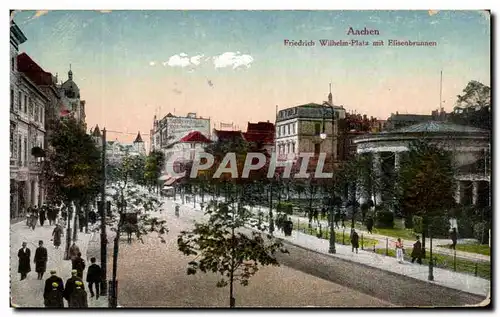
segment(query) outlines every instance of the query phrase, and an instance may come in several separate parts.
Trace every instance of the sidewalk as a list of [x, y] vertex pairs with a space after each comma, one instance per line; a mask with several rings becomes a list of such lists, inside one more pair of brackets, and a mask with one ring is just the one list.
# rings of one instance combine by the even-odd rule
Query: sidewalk
[[[64, 255], [66, 232], [62, 238], [62, 244], [56, 250], [51, 240], [54, 226], [49, 226], [47, 222], [43, 227], [38, 226], [33, 230], [27, 227], [24, 221], [10, 226], [10, 249], [11, 307], [18, 307], [28, 308], [37, 307], [44, 307], [43, 294], [45, 281], [50, 275], [50, 270], [56, 270], [58, 276], [62, 278], [65, 284], [67, 279], [71, 277], [71, 260], [63, 260]], [[34, 256], [39, 240], [43, 240], [48, 252], [48, 259], [46, 271], [43, 280], [37, 280], [37, 274], [35, 271]], [[18, 274], [18, 261], [17, 252], [22, 247], [22, 242], [27, 242], [27, 246], [31, 251], [31, 271], [25, 280], [20, 281], [20, 274]], [[76, 243], [80, 249], [88, 267], [90, 263], [85, 257], [91, 234], [87, 234], [78, 232], [78, 239]], [[107, 307], [107, 298], [101, 298], [97, 300], [88, 298], [89, 307]], [[85, 288], [88, 293], [88, 287], [85, 282]], [[85, 280], [86, 274], [86, 269], [83, 274]], [[66, 300], [64, 305], [68, 306]]]
[[[434, 282], [428, 281], [428, 267], [423, 265], [408, 263], [399, 264], [395, 258], [377, 254], [369, 251], [359, 250], [359, 254], [353, 253], [350, 246], [336, 244], [336, 254], [328, 254], [329, 244], [328, 240], [320, 239], [294, 230], [291, 237], [285, 237], [281, 232], [275, 231], [274, 236], [296, 246], [334, 257], [366, 265], [397, 274], [406, 276], [427, 282], [479, 295], [486, 296], [490, 293], [491, 281], [466, 274], [459, 273], [438, 268], [434, 268]], [[199, 204], [194, 208], [192, 203], [184, 204], [183, 211], [191, 210], [200, 213]], [[179, 199], [174, 202], [180, 203]]]
[[[367, 238], [373, 239], [379, 241], [378, 248], [385, 248], [386, 243], [386, 239], [389, 239], [389, 246], [392, 246], [396, 242], [397, 238], [393, 237], [376, 234], [371, 234], [364, 230], [356, 229], [359, 235], [363, 234]], [[491, 257], [486, 255], [462, 251], [456, 250], [456, 257], [458, 258], [475, 261], [491, 261]], [[450, 239], [433, 239], [433, 252], [439, 254], [453, 256], [455, 252], [451, 249], [436, 246], [438, 245], [450, 244]], [[295, 215], [290, 215], [295, 226], [298, 220], [301, 224], [305, 224], [309, 222], [308, 218]], [[259, 210], [266, 215], [270, 212], [268, 207], [250, 207], [250, 209], [255, 215]], [[416, 241], [403, 240], [404, 248], [413, 248], [413, 243]], [[327, 220], [320, 220], [319, 222], [323, 228], [327, 228], [329, 225]], [[199, 209], [199, 202], [201, 202], [201, 197], [197, 194], [196, 203]], [[350, 223], [345, 228], [347, 235], [350, 231]], [[430, 239], [426, 238], [426, 246], [430, 245]], [[211, 196], [206, 196], [205, 203], [211, 199]], [[186, 203], [186, 205], [193, 205], [192, 198], [190, 203]], [[180, 198], [178, 194], [177, 202], [180, 202]], [[314, 228], [316, 227], [316, 223], [314, 220], [313, 223]], [[272, 214], [276, 215], [276, 211], [274, 209]], [[223, 201], [224, 199], [219, 197], [219, 201]], [[339, 229], [342, 231], [343, 228]], [[458, 242], [460, 245], [460, 240]]]

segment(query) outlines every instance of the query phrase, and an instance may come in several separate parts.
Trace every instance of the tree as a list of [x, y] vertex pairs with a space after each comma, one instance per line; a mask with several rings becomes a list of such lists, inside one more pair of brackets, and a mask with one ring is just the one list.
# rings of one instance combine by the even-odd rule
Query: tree
[[398, 187], [398, 193], [400, 204], [405, 215], [414, 215], [421, 216], [423, 221], [423, 247], [425, 250], [425, 235], [430, 221], [433, 217], [445, 215], [447, 211], [455, 206], [455, 189], [454, 170], [450, 153], [424, 140], [425, 141], [417, 141], [411, 144], [409, 150], [402, 158], [399, 172]]
[[[288, 253], [280, 241], [274, 239], [271, 235], [267, 235], [267, 239], [261, 233], [265, 228], [252, 218], [252, 213], [244, 207], [241, 201], [243, 192], [236, 187], [236, 195], [225, 202], [210, 201], [204, 213], [210, 218], [205, 223], [196, 223], [194, 229], [190, 231], [182, 231], [178, 238], [178, 249], [187, 256], [196, 256], [193, 260], [188, 263], [187, 274], [190, 275], [200, 271], [204, 273], [211, 272], [221, 275], [216, 287], [222, 287], [229, 285], [230, 308], [235, 307], [234, 288], [234, 282], [239, 281], [243, 286], [247, 286], [251, 277], [258, 271], [259, 267], [268, 265], [279, 266], [276, 256], [276, 252]], [[245, 226], [251, 226], [259, 230], [246, 234], [242, 232]]]
[[469, 82], [465, 89], [463, 90], [464, 94], [457, 96], [457, 102], [458, 111], [450, 114], [450, 119], [453, 123], [461, 125], [471, 126], [484, 129], [491, 130], [492, 128], [491, 97], [491, 88], [475, 80]]
[[[120, 164], [115, 167], [115, 174], [117, 181], [111, 184], [107, 190], [108, 194], [112, 199], [114, 203], [114, 208], [112, 208], [112, 213], [106, 220], [108, 228], [115, 233], [113, 248], [113, 274], [112, 281], [114, 286], [116, 281], [118, 263], [119, 247], [119, 242], [122, 230], [126, 231], [129, 236], [129, 243], [130, 241], [132, 232], [135, 232], [137, 237], [140, 242], [144, 243], [143, 237], [152, 232], [156, 232], [158, 237], [162, 243], [166, 243], [164, 236], [168, 231], [165, 220], [151, 216], [151, 213], [159, 212], [163, 203], [158, 196], [146, 190], [134, 182], [132, 176], [141, 162], [126, 155]], [[116, 291], [114, 287], [112, 289], [112, 307], [116, 307]]]
[[146, 183], [150, 188], [155, 188], [158, 184], [158, 179], [161, 175], [165, 162], [165, 156], [163, 152], [157, 150], [153, 150], [147, 157], [145, 162], [144, 173], [144, 179]]
[[487, 107], [491, 105], [491, 88], [475, 80], [471, 80], [463, 90], [464, 95], [457, 95], [457, 105], [464, 108]]
[[[90, 203], [99, 193], [101, 178], [101, 151], [96, 145], [92, 137], [86, 134], [85, 128], [82, 123], [73, 118], [64, 118], [64, 119], [53, 121], [51, 125], [52, 134], [49, 143], [46, 159], [42, 166], [41, 176], [43, 185], [50, 196], [61, 198], [68, 208], [68, 225], [73, 215], [73, 204], [77, 205], [77, 213], [81, 213], [81, 207]], [[66, 238], [66, 254], [65, 259], [69, 259], [69, 246], [71, 242], [71, 226], [68, 226]], [[75, 226], [77, 217], [75, 217], [74, 231], [73, 240], [76, 240], [76, 228]]]

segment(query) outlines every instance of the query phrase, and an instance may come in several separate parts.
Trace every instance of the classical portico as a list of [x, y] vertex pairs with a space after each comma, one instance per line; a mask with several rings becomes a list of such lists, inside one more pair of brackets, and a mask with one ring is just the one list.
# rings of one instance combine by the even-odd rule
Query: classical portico
[[[456, 201], [463, 204], [482, 207], [491, 205], [490, 177], [491, 173], [490, 164], [490, 132], [477, 128], [457, 125], [449, 123], [429, 121], [393, 131], [389, 131], [364, 135], [357, 138], [353, 141], [356, 145], [358, 155], [367, 153], [371, 155], [375, 176], [387, 172], [388, 166], [394, 171], [399, 170], [401, 156], [409, 150], [409, 146], [412, 141], [425, 139], [434, 144], [452, 153], [453, 160], [457, 171], [455, 178], [457, 182]], [[384, 200], [380, 192], [375, 192], [372, 198], [377, 206]], [[370, 198], [365, 194], [360, 200], [365, 201]]]

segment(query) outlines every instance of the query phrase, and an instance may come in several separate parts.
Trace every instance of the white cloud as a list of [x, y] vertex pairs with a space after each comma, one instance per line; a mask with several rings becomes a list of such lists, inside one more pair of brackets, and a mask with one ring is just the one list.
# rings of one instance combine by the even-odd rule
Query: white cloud
[[432, 25], [438, 24], [440, 22], [436, 20], [432, 21], [429, 23]]
[[246, 54], [242, 54], [239, 52], [233, 53], [235, 52], [226, 52], [222, 54], [213, 58], [215, 68], [222, 68], [231, 67], [234, 69], [241, 67], [251, 68], [250, 67], [254, 59], [251, 56]]
[[201, 63], [201, 59], [205, 56], [203, 55], [198, 55], [194, 56], [190, 58], [190, 62], [194, 65], [199, 65]]
[[168, 66], [175, 67], [186, 67], [190, 65], [190, 60], [186, 53], [182, 53], [180, 54], [171, 56], [167, 62], [166, 62]]
[[440, 10], [429, 10], [428, 13], [430, 16], [436, 15], [439, 11]]
[[149, 64], [151, 66], [155, 66], [156, 64], [156, 62], [154, 61], [150, 61]]

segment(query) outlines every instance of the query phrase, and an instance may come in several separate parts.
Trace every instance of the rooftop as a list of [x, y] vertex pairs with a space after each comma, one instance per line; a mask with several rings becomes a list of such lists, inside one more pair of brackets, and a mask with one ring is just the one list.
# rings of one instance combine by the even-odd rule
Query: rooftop
[[200, 132], [198, 131], [192, 131], [188, 133], [188, 134], [181, 138], [179, 142], [186, 142], [205, 143], [211, 143], [211, 141]]
[[473, 127], [460, 125], [438, 121], [428, 121], [391, 131], [387, 131], [381, 132], [382, 134], [405, 133], [489, 133], [489, 131]]

